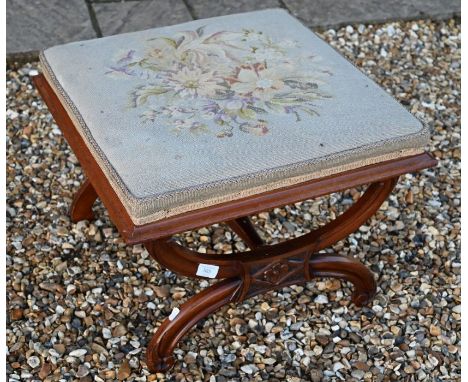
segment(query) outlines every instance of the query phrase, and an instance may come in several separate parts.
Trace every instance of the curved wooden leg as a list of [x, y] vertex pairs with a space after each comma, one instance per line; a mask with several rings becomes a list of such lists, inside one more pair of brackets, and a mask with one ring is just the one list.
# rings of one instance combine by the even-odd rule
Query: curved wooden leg
[[98, 196], [94, 188], [87, 178], [85, 180], [76, 193], [73, 200], [70, 210], [71, 219], [74, 223], [82, 220], [92, 220], [94, 216], [92, 209], [94, 203]]
[[181, 337], [185, 335], [198, 321], [230, 302], [235, 292], [238, 288], [241, 282], [239, 279], [227, 279], [209, 287], [193, 297], [181, 306], [178, 315], [172, 320], [166, 318], [152, 338], [147, 348], [147, 362], [149, 369], [153, 372], [159, 371], [164, 372], [172, 367], [174, 363], [173, 351]]
[[309, 261], [310, 274], [312, 278], [321, 277], [333, 277], [343, 279], [350, 282], [354, 285], [354, 289], [352, 297], [352, 301], [356, 306], [361, 307], [366, 305], [372, 300], [376, 293], [376, 283], [373, 275], [366, 266], [355, 259], [336, 254], [318, 254], [311, 257]]
[[249, 217], [243, 217], [226, 222], [237, 235], [247, 244], [249, 248], [254, 249], [264, 245], [263, 241], [259, 235]]

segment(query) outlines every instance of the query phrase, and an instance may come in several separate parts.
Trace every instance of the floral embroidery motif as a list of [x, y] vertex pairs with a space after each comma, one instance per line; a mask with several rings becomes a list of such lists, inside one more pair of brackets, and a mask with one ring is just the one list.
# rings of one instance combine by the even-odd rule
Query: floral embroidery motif
[[[171, 121], [176, 134], [186, 130], [194, 134], [213, 133], [218, 137], [231, 137], [235, 130], [260, 136], [269, 132], [268, 114], [291, 114], [295, 121], [300, 121], [303, 114], [318, 115], [316, 101], [331, 97], [322, 89], [327, 79], [332, 73], [318, 64], [318, 57], [301, 53], [298, 42], [289, 40], [274, 40], [260, 31], [244, 30], [239, 32], [221, 31], [210, 34], [205, 34], [205, 26], [193, 31], [178, 32], [174, 37], [155, 37], [146, 41], [147, 45], [143, 52], [131, 50], [121, 55], [109, 69], [106, 74], [145, 80], [146, 84], [136, 87], [131, 94], [131, 107], [144, 109], [140, 117], [146, 122], [153, 123], [166, 119]], [[162, 96], [164, 105], [159, 101]]]

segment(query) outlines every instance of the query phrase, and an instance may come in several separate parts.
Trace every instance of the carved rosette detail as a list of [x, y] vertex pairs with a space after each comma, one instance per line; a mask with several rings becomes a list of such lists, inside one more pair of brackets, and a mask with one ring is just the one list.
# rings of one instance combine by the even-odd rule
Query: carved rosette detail
[[278, 283], [283, 276], [289, 272], [289, 267], [287, 263], [285, 262], [279, 262], [275, 263], [268, 269], [263, 272], [263, 280], [269, 283], [274, 284], [278, 284]]

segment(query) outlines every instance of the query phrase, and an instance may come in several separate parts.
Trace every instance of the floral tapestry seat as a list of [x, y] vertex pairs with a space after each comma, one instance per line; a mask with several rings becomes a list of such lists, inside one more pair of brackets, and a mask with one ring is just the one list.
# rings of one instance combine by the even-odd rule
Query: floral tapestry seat
[[40, 56], [43, 72], [54, 88], [92, 153], [113, 186], [135, 224], [140, 225], [191, 210], [241, 198], [367, 165], [423, 152], [428, 136], [428, 130], [403, 107], [332, 48], [285, 11], [275, 9], [195, 21], [183, 24], [62, 45], [45, 50]]

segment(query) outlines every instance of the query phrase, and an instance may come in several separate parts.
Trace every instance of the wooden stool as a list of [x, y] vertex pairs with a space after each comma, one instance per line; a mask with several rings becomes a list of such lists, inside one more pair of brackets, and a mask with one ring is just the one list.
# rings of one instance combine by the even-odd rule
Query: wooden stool
[[[42, 73], [34, 78], [35, 84], [82, 166], [87, 178], [76, 194], [71, 209], [72, 221], [93, 219], [92, 205], [99, 196], [127, 244], [143, 243], [153, 258], [176, 273], [189, 277], [223, 279], [190, 299], [163, 321], [148, 346], [147, 361], [150, 371], [165, 371], [174, 364], [173, 351], [180, 339], [200, 320], [221, 307], [268, 291], [306, 282], [318, 277], [337, 277], [351, 282], [355, 288], [352, 300], [358, 306], [367, 305], [377, 290], [373, 274], [357, 260], [337, 254], [318, 253], [354, 232], [377, 210], [395, 186], [399, 175], [433, 166], [437, 163], [424, 149], [429, 137], [428, 130], [385, 92], [310, 31], [283, 10], [268, 10], [191, 22], [185, 24], [58, 46], [41, 52]], [[366, 184], [370, 185], [360, 199], [332, 222], [300, 237], [273, 245], [265, 245], [247, 216], [273, 208]], [[250, 246], [250, 251], [223, 255], [194, 253], [171, 240], [172, 234], [224, 221]]]

